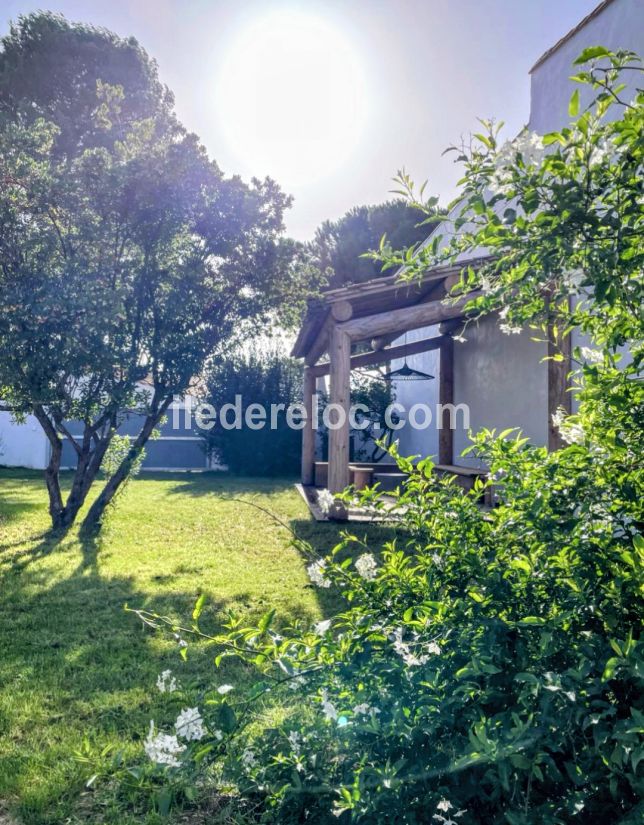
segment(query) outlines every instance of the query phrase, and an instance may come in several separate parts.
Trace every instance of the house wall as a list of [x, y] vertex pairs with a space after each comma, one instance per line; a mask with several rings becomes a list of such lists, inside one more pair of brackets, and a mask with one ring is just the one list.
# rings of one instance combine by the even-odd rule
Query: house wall
[[[468, 404], [470, 412], [470, 430], [477, 432], [484, 428], [495, 428], [498, 432], [508, 428], [519, 428], [535, 445], [546, 446], [548, 437], [548, 409], [547, 364], [540, 361], [546, 354], [546, 343], [532, 341], [532, 334], [528, 331], [510, 335], [501, 332], [496, 316], [490, 316], [468, 327], [464, 334], [465, 342], [456, 341], [454, 347], [454, 404]], [[454, 433], [454, 462], [466, 466], [476, 466], [481, 463], [471, 456], [458, 457], [470, 443], [466, 430], [459, 426]]]
[[49, 446], [46, 438], [39, 424], [33, 416], [29, 416], [24, 424], [19, 424], [14, 421], [9, 413], [4, 412], [0, 414], [0, 466], [23, 467], [34, 469], [45, 469], [49, 459]]
[[[438, 399], [439, 356], [436, 350], [411, 356], [408, 360], [409, 366], [434, 376], [436, 380], [418, 381], [402, 381], [394, 382], [393, 387], [396, 402], [402, 404], [408, 412], [413, 405], [418, 403], [427, 404], [434, 412]], [[438, 433], [434, 421], [428, 429], [419, 430], [414, 429], [407, 420], [405, 424], [394, 436], [398, 440], [401, 453], [407, 456], [418, 455], [422, 457], [437, 455], [438, 450]], [[395, 340], [394, 345], [402, 344], [433, 337], [438, 335], [438, 327], [432, 326], [413, 331]], [[391, 364], [390, 369], [399, 369], [403, 364], [403, 359], [395, 359]]]
[[[569, 121], [568, 104], [574, 90], [579, 88], [582, 107], [591, 101], [593, 94], [591, 88], [573, 82], [568, 78], [575, 72], [571, 64], [585, 47], [601, 45], [613, 50], [628, 49], [644, 55], [644, 0], [612, 0], [602, 10], [531, 72], [531, 107], [529, 125], [530, 129], [542, 134], [560, 129]], [[629, 84], [621, 96], [628, 101], [633, 97], [639, 77], [625, 78]]]

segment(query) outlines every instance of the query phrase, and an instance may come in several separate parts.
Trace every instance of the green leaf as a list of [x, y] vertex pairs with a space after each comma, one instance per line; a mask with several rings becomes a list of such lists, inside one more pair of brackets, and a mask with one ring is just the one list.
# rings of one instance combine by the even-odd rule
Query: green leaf
[[236, 728], [237, 722], [236, 715], [232, 707], [228, 703], [224, 701], [219, 709], [218, 718], [219, 727], [226, 733], [231, 733]]
[[617, 668], [621, 663], [622, 659], [618, 657], [612, 657], [606, 663], [602, 677], [602, 681], [607, 681], [612, 678]]
[[525, 617], [518, 622], [519, 625], [528, 626], [543, 626], [546, 620], [540, 617], [533, 616]]
[[580, 105], [580, 96], [579, 91], [580, 90], [576, 89], [570, 99], [568, 110], [568, 113], [571, 118], [574, 118], [578, 116]]
[[156, 800], [158, 809], [160, 816], [167, 816], [170, 811], [172, 800], [172, 791], [169, 787], [164, 787], [157, 793]]
[[258, 626], [260, 633], [264, 633], [267, 631], [271, 624], [275, 614], [275, 609], [271, 609], [264, 614], [261, 619]]
[[607, 48], [600, 46], [586, 47], [573, 62], [573, 65], [579, 65], [593, 59], [609, 56], [612, 53]]
[[206, 596], [202, 593], [198, 598], [193, 611], [192, 615], [193, 621], [197, 622], [201, 614], [206, 600]]

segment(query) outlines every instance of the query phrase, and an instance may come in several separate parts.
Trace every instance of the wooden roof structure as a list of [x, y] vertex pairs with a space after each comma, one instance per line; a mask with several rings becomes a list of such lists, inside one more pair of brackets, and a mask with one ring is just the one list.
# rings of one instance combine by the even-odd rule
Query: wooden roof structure
[[[313, 483], [315, 456], [315, 431], [314, 400], [317, 378], [330, 375], [330, 401], [338, 420], [329, 424], [329, 454], [328, 487], [333, 492], [339, 492], [349, 485], [349, 460], [350, 432], [349, 428], [350, 374], [352, 369], [387, 362], [393, 359], [431, 350], [438, 350], [440, 355], [439, 386], [440, 404], [452, 403], [453, 387], [453, 327], [462, 319], [466, 302], [472, 299], [473, 294], [454, 300], [445, 301], [455, 284], [459, 282], [464, 265], [476, 267], [482, 259], [431, 268], [421, 278], [405, 282], [400, 269], [390, 276], [325, 292], [317, 303], [310, 307], [291, 354], [304, 360], [304, 406], [305, 410], [302, 447], [302, 484], [309, 485]], [[439, 324], [439, 334], [422, 340], [391, 347], [391, 342], [406, 331]], [[439, 424], [439, 462], [449, 466], [453, 459], [452, 430]], [[352, 354], [352, 346], [363, 341], [371, 342], [369, 351]], [[329, 359], [319, 363], [326, 352]]]
[[[390, 276], [325, 292], [317, 303], [311, 306], [292, 350], [292, 356], [304, 359], [302, 453], [302, 485], [311, 486], [314, 480], [317, 416], [314, 412], [317, 380], [322, 376], [330, 376], [330, 413], [328, 456], [328, 488], [334, 494], [349, 486], [350, 472], [350, 377], [352, 369], [389, 362], [394, 359], [434, 350], [439, 352], [437, 421], [438, 437], [438, 465], [454, 466], [453, 432], [449, 424], [449, 409], [454, 403], [454, 332], [462, 327], [466, 304], [480, 293], [472, 292], [459, 298], [446, 300], [459, 280], [464, 267], [477, 268], [490, 257], [486, 256], [429, 269], [421, 278], [405, 282], [401, 269]], [[559, 435], [550, 423], [554, 412], [561, 407], [570, 409], [568, 374], [570, 367], [570, 336], [558, 343], [565, 356], [562, 360], [548, 359], [548, 395], [549, 447], [554, 450], [561, 444]], [[406, 331], [436, 326], [437, 330], [429, 337], [400, 345], [391, 344]], [[355, 345], [366, 341], [371, 345], [366, 352], [362, 346], [357, 353]], [[549, 354], [555, 353], [554, 344], [549, 342]], [[553, 340], [558, 336], [551, 330]]]
[[[451, 288], [459, 281], [464, 262], [432, 268], [419, 279], [403, 281], [401, 269], [392, 275], [324, 292], [320, 300], [309, 308], [292, 350], [291, 356], [304, 359], [307, 365], [313, 366], [329, 347], [331, 326], [344, 323], [353, 342], [389, 334], [399, 335], [408, 330], [418, 328], [463, 314], [460, 307], [454, 316], [452, 309], [445, 305], [444, 316], [434, 321], [424, 319], [426, 314], [429, 318], [433, 313], [413, 312], [406, 313], [398, 311], [421, 305], [442, 303]], [[481, 258], [466, 262], [475, 268], [485, 259]], [[390, 327], [386, 333], [376, 331], [384, 327]]]

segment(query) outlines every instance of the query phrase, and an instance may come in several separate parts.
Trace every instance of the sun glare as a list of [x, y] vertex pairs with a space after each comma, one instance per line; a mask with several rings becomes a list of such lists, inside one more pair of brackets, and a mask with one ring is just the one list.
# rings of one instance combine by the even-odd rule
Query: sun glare
[[224, 57], [217, 81], [215, 113], [230, 147], [246, 168], [259, 175], [268, 174], [275, 178], [286, 188], [318, 180], [336, 171], [349, 160], [364, 133], [367, 111], [365, 75], [359, 56], [349, 38], [327, 21], [308, 13], [282, 10], [260, 17], [242, 30], [233, 41]]

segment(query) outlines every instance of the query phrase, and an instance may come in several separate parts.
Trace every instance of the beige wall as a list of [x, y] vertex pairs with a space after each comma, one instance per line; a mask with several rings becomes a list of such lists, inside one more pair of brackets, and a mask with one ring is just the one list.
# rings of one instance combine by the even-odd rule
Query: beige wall
[[[470, 407], [470, 425], [473, 433], [485, 428], [496, 428], [497, 432], [512, 427], [517, 427], [537, 445], [547, 445], [547, 363], [539, 363], [546, 353], [546, 344], [531, 340], [531, 333], [525, 331], [519, 334], [508, 335], [500, 332], [496, 317], [487, 317], [477, 325], [471, 324], [465, 332], [466, 342], [455, 342], [454, 367], [454, 390], [455, 404], [464, 403]], [[454, 444], [455, 463], [476, 467], [477, 461], [470, 456], [461, 460], [459, 455], [470, 443], [465, 432], [460, 428], [455, 431]]]

